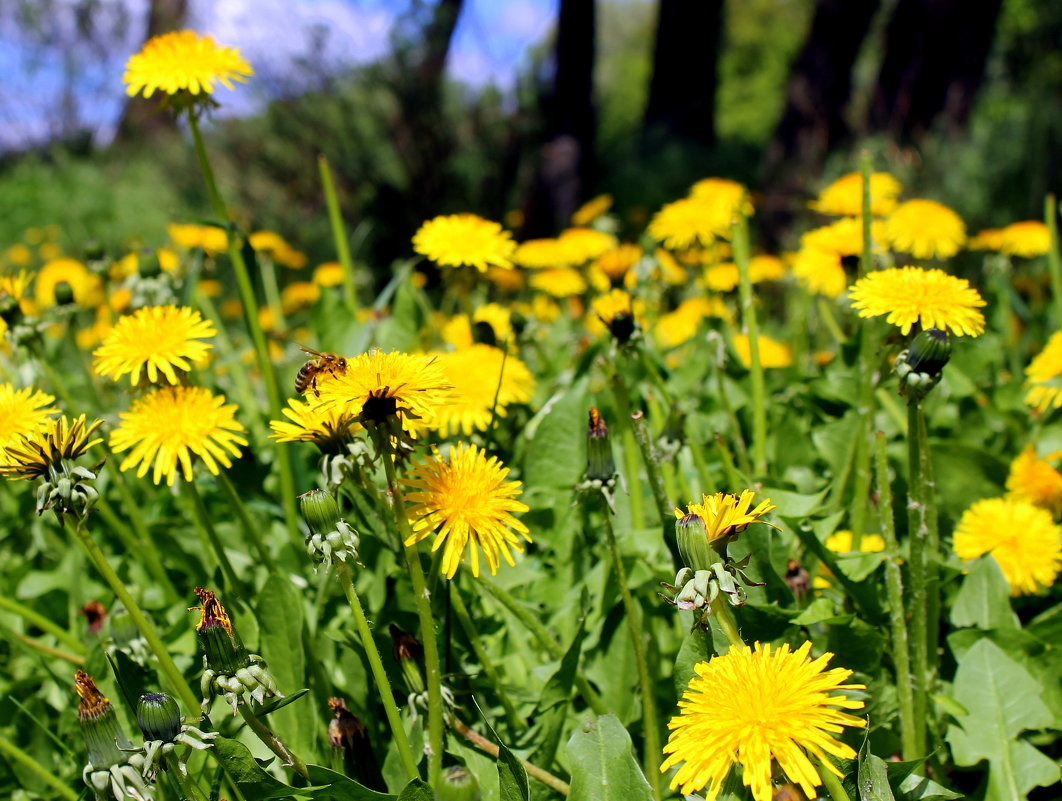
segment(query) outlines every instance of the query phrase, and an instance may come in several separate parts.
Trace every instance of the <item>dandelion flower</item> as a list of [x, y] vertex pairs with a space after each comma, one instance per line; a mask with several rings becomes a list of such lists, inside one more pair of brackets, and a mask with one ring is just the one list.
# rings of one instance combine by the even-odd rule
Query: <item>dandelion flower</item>
[[342, 265], [337, 262], [324, 262], [314, 269], [312, 282], [323, 287], [336, 287], [343, 285], [344, 273]]
[[1005, 227], [1000, 233], [999, 250], [1004, 253], [1028, 258], [1045, 255], [1050, 250], [1050, 233], [1047, 227], [1043, 222], [1034, 220], [1014, 223]]
[[324, 453], [338, 453], [351, 438], [361, 427], [349, 412], [338, 406], [325, 409], [318, 405], [312, 405], [296, 399], [288, 399], [288, 407], [281, 411], [288, 420], [270, 420], [270, 427], [273, 432], [270, 437], [280, 442], [313, 442]]
[[691, 188], [689, 194], [690, 198], [709, 204], [713, 210], [713, 216], [725, 236], [733, 220], [739, 214], [748, 217], [755, 211], [748, 197], [748, 191], [743, 185], [730, 179], [714, 178], [707, 178], [696, 182]]
[[573, 214], [571, 218], [571, 224], [574, 226], [587, 226], [610, 209], [613, 203], [613, 197], [609, 194], [601, 194], [588, 201], [578, 208]]
[[573, 266], [583, 264], [588, 261], [596, 259], [617, 246], [617, 239], [611, 234], [586, 227], [566, 229], [558, 238], [558, 244], [567, 255], [567, 263]]
[[629, 243], [624, 243], [600, 255], [594, 263], [595, 267], [614, 281], [622, 278], [639, 262], [643, 255], [642, 249], [637, 245]]
[[68, 284], [73, 293], [74, 300], [79, 306], [86, 307], [95, 306], [100, 297], [100, 281], [79, 261], [69, 258], [60, 258], [51, 261], [44, 265], [37, 275], [35, 285], [35, 297], [37, 305], [42, 308], [57, 305], [56, 288], [61, 284]]
[[969, 240], [967, 244], [968, 249], [979, 251], [984, 250], [999, 251], [1002, 246], [1002, 241], [1003, 229], [985, 229]]
[[376, 350], [347, 359], [347, 367], [344, 371], [318, 376], [318, 388], [322, 407], [338, 406], [360, 422], [383, 424], [396, 417], [401, 420], [407, 430], [428, 424], [438, 407], [450, 400], [450, 386], [436, 358], [422, 354], [388, 353]]
[[186, 372], [206, 362], [211, 345], [201, 340], [217, 333], [210, 321], [203, 319], [198, 311], [185, 307], [168, 305], [144, 307], [127, 316], [122, 317], [106, 335], [101, 346], [95, 351], [93, 369], [99, 375], [106, 376], [116, 381], [128, 373], [131, 385], [137, 385], [142, 377], [151, 383], [157, 383], [162, 376], [171, 384], [179, 383], [178, 371]]
[[1011, 464], [1005, 487], [1011, 495], [1028, 501], [1053, 513], [1056, 517], [1062, 514], [1062, 475], [1045, 459], [1039, 458], [1034, 447], [1029, 444]]
[[[791, 366], [793, 362], [791, 346], [764, 335], [758, 337], [759, 356], [761, 367], [766, 368], [783, 368]], [[739, 359], [746, 368], [751, 367], [751, 344], [748, 335], [742, 333], [738, 333], [733, 336], [733, 345]]]
[[[848, 217], [809, 231], [801, 236], [801, 248], [835, 252], [842, 256], [858, 256], [862, 254], [863, 246], [863, 228], [861, 218]], [[871, 226], [871, 235], [872, 245], [883, 240], [884, 233], [882, 221], [874, 220]]]
[[452, 390], [452, 400], [436, 409], [433, 425], [443, 437], [461, 433], [469, 437], [474, 431], [485, 431], [491, 424], [492, 408], [499, 418], [506, 416], [508, 406], [529, 402], [534, 392], [535, 380], [524, 362], [512, 354], [507, 355], [500, 349], [484, 344], [476, 344], [465, 349], [438, 355], [437, 360]]
[[[825, 544], [830, 551], [841, 554], [854, 552], [853, 545], [853, 533], [849, 530], [840, 530], [827, 537]], [[885, 542], [880, 534], [867, 533], [862, 535], [859, 552], [866, 553], [875, 553], [885, 551]]]
[[406, 493], [407, 513], [413, 532], [405, 544], [412, 545], [435, 533], [432, 552], [445, 545], [441, 568], [448, 580], [454, 576], [467, 547], [473, 576], [479, 576], [479, 552], [481, 548], [491, 575], [495, 575], [502, 556], [509, 565], [515, 565], [511, 551], [524, 552], [519, 536], [530, 543], [528, 528], [512, 515], [528, 511], [528, 506], [514, 499], [521, 493], [521, 482], [504, 480], [510, 471], [495, 457], [488, 458], [477, 446], [460, 443], [444, 459], [437, 452], [432, 459], [413, 466], [404, 482], [412, 491]]
[[653, 329], [653, 337], [657, 344], [666, 349], [675, 348], [693, 338], [698, 331], [701, 321], [707, 317], [727, 318], [729, 313], [721, 299], [715, 296], [710, 299], [697, 297], [685, 300], [674, 310], [659, 317]]
[[137, 476], [142, 478], [153, 464], [152, 481], [158, 485], [164, 476], [168, 485], [173, 486], [179, 465], [184, 480], [192, 481], [192, 458], [198, 456], [213, 475], [219, 474], [219, 464], [227, 468], [231, 466], [230, 456], [240, 457], [239, 445], [247, 446], [248, 442], [241, 434], [246, 430], [235, 418], [236, 404], [226, 404], [224, 396], [216, 396], [204, 387], [166, 386], [133, 401], [129, 411], [120, 414], [120, 424], [111, 435], [111, 447], [117, 453], [132, 449], [119, 466], [122, 472], [137, 466]]
[[1034, 594], [1053, 584], [1062, 565], [1062, 536], [1050, 513], [1027, 500], [1015, 497], [1005, 497], [978, 501], [964, 512], [954, 532], [953, 550], [962, 560], [972, 560], [986, 553], [993, 557], [1010, 585], [1011, 595]]
[[414, 250], [439, 265], [452, 267], [469, 266], [475, 267], [479, 272], [485, 272], [489, 266], [508, 268], [513, 267], [511, 259], [516, 246], [508, 232], [499, 224], [468, 213], [436, 217], [422, 224], [413, 238]]
[[754, 508], [750, 508], [755, 494], [752, 490], [743, 490], [740, 496], [728, 493], [720, 492], [713, 495], [703, 495], [700, 503], [693, 502], [687, 505], [687, 512], [676, 508], [674, 512], [677, 519], [682, 519], [690, 515], [696, 515], [704, 522], [709, 542], [740, 534], [750, 523], [761, 522], [759, 518], [776, 508], [769, 499], [765, 499]]
[[653, 279], [662, 279], [665, 283], [675, 286], [685, 285], [689, 279], [689, 273], [675, 258], [671, 253], [662, 248], [655, 248], [653, 255], [657, 266], [652, 275]]
[[555, 238], [539, 238], [525, 241], [518, 245], [513, 255], [513, 261], [520, 266], [530, 269], [544, 269], [571, 266], [571, 251], [566, 248]]
[[0, 276], [0, 298], [6, 297], [16, 302], [20, 302], [26, 295], [32, 276], [24, 270], [20, 270], [19, 272]]
[[867, 722], [842, 710], [860, 710], [864, 703], [833, 692], [865, 689], [864, 685], [843, 683], [853, 674], [850, 669], [825, 667], [834, 654], [826, 653], [813, 661], [810, 657], [811, 642], [806, 642], [792, 653], [787, 642], [776, 650], [757, 642], [753, 649], [743, 645], [695, 666], [695, 675], [679, 703], [680, 713], [667, 724], [672, 731], [663, 753], [669, 755], [660, 768], [662, 773], [680, 764], [670, 786], [688, 795], [706, 788], [705, 801], [715, 801], [733, 765], [741, 765], [743, 784], [750, 788], [755, 801], [770, 801], [773, 795], [772, 772], [775, 761], [789, 779], [800, 786], [808, 798], [816, 798], [821, 781], [809, 754], [834, 774], [841, 776], [826, 755], [854, 760], [855, 750], [835, 738], [845, 727], [863, 728]]
[[684, 250], [698, 245], [707, 247], [718, 237], [728, 236], [731, 219], [729, 215], [721, 214], [718, 205], [704, 200], [692, 198], [684, 198], [665, 205], [654, 216], [647, 227], [649, 235], [670, 250]]
[[[809, 203], [810, 208], [823, 214], [833, 216], [858, 217], [862, 215], [863, 201], [863, 186], [862, 173], [853, 172], [840, 177], [820, 192], [816, 200]], [[870, 175], [871, 215], [876, 216], [887, 215], [895, 209], [898, 197], [902, 189], [900, 182], [889, 173], [875, 172]]]
[[1062, 346], [1062, 331], [1054, 333], [1043, 349], [1026, 368], [1027, 383], [1031, 386], [1025, 398], [1026, 404], [1034, 407], [1041, 413], [1045, 413], [1054, 407], [1062, 405]]
[[934, 258], [946, 259], [955, 255], [966, 242], [965, 225], [959, 216], [946, 206], [931, 200], [916, 199], [902, 203], [886, 218], [883, 230], [883, 237], [893, 249], [911, 254], [917, 258]]
[[142, 95], [149, 99], [157, 89], [168, 95], [186, 92], [193, 96], [213, 94], [217, 81], [229, 89], [234, 89], [233, 82], [244, 82], [255, 73], [236, 48], [218, 46], [212, 37], [200, 35], [189, 30], [161, 34], [149, 40], [139, 52], [128, 59], [123, 77], [128, 97]]
[[187, 249], [199, 249], [210, 255], [216, 255], [226, 251], [228, 247], [228, 239], [225, 230], [216, 226], [171, 223], [167, 225], [167, 232], [172, 242], [179, 247]]
[[539, 270], [531, 274], [529, 281], [531, 287], [541, 290], [556, 298], [563, 298], [583, 294], [587, 289], [587, 282], [579, 272], [571, 268], [556, 268]]
[[96, 420], [90, 424], [86, 424], [86, 416], [82, 414], [71, 422], [65, 415], [44, 421], [41, 425], [24, 433], [6, 445], [1, 456], [0, 473], [9, 479], [31, 479], [47, 477], [54, 473], [66, 474], [62, 462], [77, 459], [89, 449], [104, 440], [91, 437], [102, 424], [103, 420]]
[[311, 282], [297, 281], [286, 285], [281, 293], [281, 301], [282, 311], [286, 314], [293, 314], [298, 311], [312, 307], [318, 300], [321, 294], [319, 285]]
[[839, 253], [804, 247], [792, 257], [792, 270], [798, 281], [811, 293], [831, 298], [841, 297], [847, 286], [847, 277]]
[[15, 389], [11, 383], [2, 383], [0, 387], [0, 451], [23, 436], [44, 426], [52, 415], [58, 414], [58, 410], [51, 405], [56, 400], [53, 396], [32, 388]]
[[983, 315], [978, 309], [986, 304], [977, 291], [966, 280], [951, 276], [938, 269], [925, 269], [909, 266], [871, 272], [856, 283], [848, 292], [854, 306], [864, 318], [886, 315], [886, 322], [900, 327], [902, 334], [907, 335], [917, 322], [924, 328], [948, 329], [956, 335], [978, 336], [983, 332], [985, 323]]

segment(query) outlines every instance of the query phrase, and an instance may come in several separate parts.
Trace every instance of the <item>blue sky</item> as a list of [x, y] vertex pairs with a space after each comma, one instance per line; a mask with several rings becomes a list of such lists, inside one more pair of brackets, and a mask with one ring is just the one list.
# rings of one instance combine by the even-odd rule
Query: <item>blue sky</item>
[[[220, 43], [238, 47], [263, 78], [258, 88], [253, 82], [225, 95], [224, 108], [230, 113], [246, 113], [260, 104], [268, 76], [291, 75], [291, 66], [312, 47], [314, 29], [328, 32], [318, 56], [323, 63], [337, 67], [374, 61], [386, 52], [393, 23], [408, 6], [407, 0], [191, 0], [188, 27], [213, 35]], [[451, 76], [476, 87], [493, 83], [503, 90], [510, 89], [529, 47], [547, 36], [554, 22], [557, 0], [465, 0], [447, 69]], [[33, 49], [8, 11], [0, 23], [0, 151], [49, 137], [59, 123], [64, 69], [60, 52]], [[123, 99], [122, 68], [127, 55], [137, 49], [148, 6], [146, 0], [102, 0], [110, 20], [126, 13], [128, 22], [122, 41], [110, 53], [89, 59], [77, 76], [78, 93], [66, 100], [78, 104], [77, 115], [90, 123], [97, 141], [108, 140]], [[71, 24], [73, 0], [56, 0], [51, 22], [61, 31]]]

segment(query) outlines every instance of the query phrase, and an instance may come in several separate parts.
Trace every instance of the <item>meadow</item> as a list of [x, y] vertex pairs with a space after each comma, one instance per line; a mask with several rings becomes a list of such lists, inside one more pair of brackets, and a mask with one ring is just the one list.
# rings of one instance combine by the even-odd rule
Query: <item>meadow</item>
[[465, 212], [428, 218], [388, 268], [360, 261], [325, 158], [316, 168], [335, 260], [315, 264], [280, 235], [232, 213], [218, 187], [200, 124], [231, 82], [254, 78], [237, 52], [186, 31], [153, 39], [126, 66], [127, 92], [160, 99], [186, 126], [210, 202], [195, 219], [173, 219], [166, 240], [123, 252], [68, 242], [45, 220], [0, 252], [0, 460], [2, 525], [0, 790], [13, 798], [474, 801], [704, 799], [900, 801], [1057, 798], [1062, 721], [1062, 591], [1062, 472], [1062, 272], [1054, 197], [1045, 198], [1043, 218], [976, 232], [941, 202], [912, 195], [867, 154], [808, 198], [815, 220], [794, 252], [765, 252], [749, 233], [761, 192], [724, 176], [705, 176], [637, 224], [605, 194], [589, 200], [555, 236], [517, 241], [508, 225]]

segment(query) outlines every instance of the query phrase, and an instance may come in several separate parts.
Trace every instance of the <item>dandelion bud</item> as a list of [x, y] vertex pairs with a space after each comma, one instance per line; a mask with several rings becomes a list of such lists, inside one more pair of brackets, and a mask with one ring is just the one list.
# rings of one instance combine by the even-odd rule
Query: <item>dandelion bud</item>
[[719, 559], [709, 541], [707, 529], [703, 519], [696, 514], [687, 514], [676, 521], [675, 529], [678, 548], [681, 557], [685, 565], [694, 571], [705, 570]]
[[333, 748], [342, 750], [345, 772], [370, 789], [386, 790], [386, 786], [364, 725], [356, 715], [349, 711], [343, 698], [333, 697], [328, 699], [328, 705], [335, 717], [328, 724], [328, 738]]
[[99, 691], [91, 677], [83, 671], [77, 670], [75, 677], [75, 689], [81, 699], [78, 708], [78, 719], [88, 752], [88, 761], [93, 770], [106, 770], [112, 767], [126, 762], [126, 751], [131, 750], [133, 746], [124, 733], [115, 711], [109, 700]]
[[436, 792], [438, 801], [479, 801], [481, 795], [478, 784], [474, 776], [463, 766], [455, 765], [444, 771], [441, 782]]
[[75, 300], [74, 288], [67, 281], [59, 281], [54, 288], [54, 295], [57, 306], [64, 306], [71, 305]]
[[181, 731], [181, 715], [176, 701], [165, 693], [148, 693], [140, 696], [136, 711], [137, 721], [145, 740], [158, 740], [168, 742], [173, 741]]
[[908, 367], [914, 372], [923, 373], [933, 376], [938, 375], [950, 359], [951, 349], [950, 337], [946, 331], [934, 328], [930, 328], [922, 331], [916, 336], [909, 349], [906, 361]]
[[21, 310], [19, 300], [4, 292], [0, 294], [0, 318], [10, 327], [17, 323], [21, 316]]
[[587, 438], [587, 454], [588, 458], [586, 475], [587, 481], [596, 481], [609, 482], [614, 478], [616, 471], [608, 429], [597, 408], [591, 407], [589, 411], [589, 420]]
[[303, 517], [310, 529], [315, 534], [326, 535], [335, 529], [340, 519], [340, 511], [338, 505], [330, 493], [324, 490], [316, 489], [303, 494], [299, 496], [301, 510]]
[[401, 666], [408, 689], [411, 694], [419, 694], [424, 692], [425, 686], [419, 663], [421, 657], [423, 653], [423, 647], [413, 636], [392, 623], [389, 628], [393, 643], [393, 655], [395, 660]]
[[87, 633], [93, 635], [98, 634], [102, 629], [107, 620], [108, 615], [107, 610], [98, 600], [91, 600], [80, 609], [78, 612], [86, 618], [87, 626]]
[[312, 532], [307, 538], [306, 544], [309, 555], [315, 562], [339, 560], [345, 562], [348, 557], [357, 561], [360, 538], [356, 530], [340, 518], [338, 505], [329, 492], [322, 490], [314, 490], [299, 496], [303, 516]]

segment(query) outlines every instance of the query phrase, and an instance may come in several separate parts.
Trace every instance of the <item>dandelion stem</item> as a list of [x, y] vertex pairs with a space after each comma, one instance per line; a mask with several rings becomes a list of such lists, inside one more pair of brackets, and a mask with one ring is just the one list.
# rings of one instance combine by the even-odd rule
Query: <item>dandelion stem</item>
[[68, 801], [78, 801], [80, 796], [65, 782], [56, 776], [27, 753], [16, 746], [4, 737], [0, 736], [0, 750], [5, 756], [18, 763], [53, 788], [57, 795]]
[[32, 625], [53, 636], [66, 648], [78, 655], [84, 655], [87, 650], [82, 642], [70, 633], [36, 611], [5, 595], [0, 593], [0, 610], [12, 613], [22, 618]]
[[[626, 478], [630, 497], [631, 526], [637, 530], [646, 526], [641, 477], [638, 461], [640, 452], [648, 475], [651, 458], [647, 458], [638, 441], [632, 417], [629, 388], [623, 375], [616, 367], [614, 357], [609, 383], [617, 413], [623, 424], [623, 448]], [[651, 485], [654, 479], [649, 475]]]
[[167, 679], [175, 693], [180, 697], [190, 713], [197, 713], [200, 707], [199, 700], [180, 672], [151, 622], [147, 618], [94, 540], [82, 521], [75, 525], [67, 519], [64, 524], [66, 529], [81, 545], [90, 559], [105, 581], [125, 608], [158, 660], [160, 669]]
[[899, 546], [896, 538], [891, 485], [889, 480], [885, 438], [882, 432], [876, 434], [877, 486], [880, 499], [881, 530], [885, 546], [886, 591], [889, 608], [893, 647], [892, 656], [895, 667], [903, 759], [907, 760], [916, 759], [918, 755], [916, 744], [912, 681], [909, 658], [909, 642], [904, 601]]
[[721, 592], [711, 603], [711, 616], [716, 622], [723, 633], [726, 637], [730, 647], [741, 647], [746, 644], [740, 634], [735, 615]]
[[626, 574], [611, 518], [612, 514], [607, 497], [602, 494], [599, 498], [606, 536], [616, 578], [619, 585], [634, 649], [642, 698], [642, 716], [644, 740], [643, 747], [643, 768], [652, 788], [653, 796], [658, 801], [662, 798], [659, 769], [661, 752], [659, 725], [654, 694], [654, 683], [650, 670], [645, 647], [645, 638], [639, 617], [642, 610], [635, 602], [629, 587]]
[[939, 564], [940, 556], [939, 531], [936, 494], [935, 472], [929, 447], [927, 426], [924, 410], [920, 409], [919, 413], [920, 467], [924, 490], [923, 499], [925, 510], [926, 538], [926, 553], [925, 570], [927, 594], [927, 653], [930, 675], [927, 680], [932, 681], [937, 669], [940, 608]]
[[1045, 199], [1044, 209], [1045, 223], [1049, 231], [1050, 243], [1047, 256], [1054, 307], [1055, 323], [1055, 329], [1062, 327], [1062, 253], [1060, 253], [1060, 247], [1058, 227], [1057, 202], [1054, 194], [1048, 194]]
[[759, 348], [759, 327], [752, 290], [749, 267], [750, 257], [747, 218], [740, 212], [732, 225], [732, 238], [734, 259], [739, 275], [739, 291], [743, 322], [749, 339], [750, 351], [750, 378], [752, 425], [752, 457], [754, 472], [763, 477], [767, 472], [767, 457], [766, 444], [767, 432], [764, 377]]
[[[741, 471], [747, 475], [752, 475], [752, 466], [749, 459], [748, 450], [741, 427], [740, 422], [730, 402], [730, 396], [724, 381], [724, 370], [722, 362], [723, 356], [713, 364], [717, 389], [717, 397], [730, 425], [731, 430], [738, 461]], [[735, 490], [740, 482], [733, 482], [732, 485]]]
[[916, 723], [914, 746], [916, 755], [925, 754], [926, 738], [927, 688], [929, 680], [927, 616], [928, 606], [926, 579], [926, 540], [927, 534], [924, 479], [921, 469], [921, 450], [924, 444], [919, 434], [921, 409], [921, 402], [912, 398], [908, 404], [908, 526], [909, 572], [911, 584], [911, 625], [910, 629], [913, 685], [913, 712]]
[[192, 505], [194, 521], [200, 532], [209, 543], [219, 563], [227, 585], [226, 589], [229, 594], [235, 594], [245, 599], [250, 597], [235, 571], [220, 539], [211, 521], [203, 499], [194, 480], [188, 481], [183, 481], [182, 485]]
[[[476, 732], [455, 717], [450, 720], [451, 727], [460, 735], [476, 746], [496, 759], [500, 752], [499, 746]], [[520, 759], [521, 763], [529, 775], [564, 796], [568, 795], [570, 791], [570, 785], [547, 771], [534, 765], [526, 760]]]
[[336, 574], [347, 598], [354, 616], [354, 621], [369, 663], [371, 672], [385, 710], [406, 775], [406, 781], [419, 777], [418, 762], [412, 750], [396, 704], [393, 691], [370, 627], [358, 595], [348, 566], [340, 561], [336, 566]]
[[185, 797], [188, 801], [207, 801], [207, 797], [187, 772], [181, 765], [175, 753], [170, 753], [165, 756], [166, 767], [169, 769], [170, 774], [174, 777], [180, 789]]
[[17, 640], [26, 646], [32, 649], [51, 657], [63, 660], [79, 666], [85, 664], [85, 658], [81, 655], [70, 653], [59, 648], [50, 646], [8, 628], [9, 633]]
[[281, 739], [267, 727], [263, 723], [254, 713], [249, 704], [241, 703], [238, 707], [241, 716], [257, 737], [277, 756], [300, 775], [308, 780], [308, 773], [305, 763], [295, 755]]
[[318, 158], [319, 171], [325, 197], [329, 219], [338, 259], [342, 268], [344, 295], [346, 306], [351, 313], [357, 308], [356, 287], [353, 262], [334, 184], [332, 173], [328, 159], [322, 153]]
[[828, 794], [831, 801], [851, 801], [851, 797], [845, 790], [841, 778], [836, 775], [824, 762], [824, 757], [817, 757], [817, 772]]
[[220, 471], [216, 477], [218, 483], [228, 497], [240, 521], [245, 537], [254, 547], [263, 563], [271, 573], [277, 573], [279, 569], [268, 548], [262, 536], [260, 528], [256, 526], [251, 519], [249, 513], [238, 492], [224, 471]]
[[262, 285], [270, 313], [273, 319], [277, 332], [286, 332], [288, 328], [287, 320], [284, 314], [274, 260], [268, 255], [256, 257], [262, 279]]

